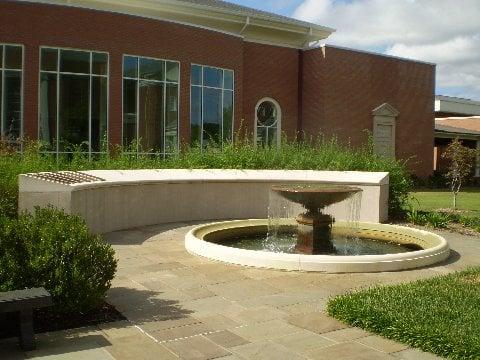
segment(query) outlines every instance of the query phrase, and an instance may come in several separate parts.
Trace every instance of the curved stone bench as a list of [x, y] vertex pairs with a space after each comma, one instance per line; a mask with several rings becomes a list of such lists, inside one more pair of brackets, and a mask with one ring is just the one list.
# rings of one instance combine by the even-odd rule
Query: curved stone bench
[[[361, 205], [360, 220], [366, 222], [382, 222], [388, 218], [388, 173], [346, 172], [262, 170], [97, 170], [77, 173], [49, 173], [27, 174], [19, 175], [19, 210], [32, 211], [35, 206], [45, 206], [50, 204], [67, 212], [81, 215], [94, 233], [103, 233], [162, 223], [262, 218], [267, 218], [270, 185], [305, 182], [354, 185], [363, 189]], [[338, 220], [346, 218], [345, 207], [331, 208]]]

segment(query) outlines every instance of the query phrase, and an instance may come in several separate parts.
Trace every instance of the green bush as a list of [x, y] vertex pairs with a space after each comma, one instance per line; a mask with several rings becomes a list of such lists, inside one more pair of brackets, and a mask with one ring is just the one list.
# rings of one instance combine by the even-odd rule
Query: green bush
[[5, 291], [33, 287], [45, 287], [52, 295], [56, 310], [60, 313], [75, 312], [85, 312], [95, 308], [101, 304], [115, 274], [117, 262], [114, 256], [114, 251], [109, 244], [104, 243], [99, 236], [90, 234], [85, 224], [79, 217], [68, 215], [52, 208], [37, 209], [33, 215], [23, 214], [16, 218], [0, 217], [0, 291]]
[[213, 146], [203, 149], [187, 146], [178, 154], [167, 157], [144, 156], [123, 152], [117, 148], [108, 155], [102, 155], [92, 159], [78, 151], [69, 157], [42, 154], [39, 146], [35, 143], [29, 145], [23, 155], [15, 154], [0, 156], [0, 197], [5, 200], [0, 202], [0, 211], [11, 216], [16, 216], [18, 191], [17, 176], [22, 173], [45, 171], [70, 170], [74, 171], [102, 169], [163, 169], [167, 168], [206, 169], [275, 169], [385, 172], [390, 173], [390, 187], [389, 206], [390, 214], [394, 216], [402, 211], [407, 205], [412, 187], [412, 181], [404, 162], [385, 158], [374, 154], [371, 142], [360, 149], [341, 144], [335, 139], [328, 139], [319, 138], [313, 141], [290, 141], [284, 140], [280, 148], [260, 148], [247, 141], [239, 141], [224, 145], [221, 149]]

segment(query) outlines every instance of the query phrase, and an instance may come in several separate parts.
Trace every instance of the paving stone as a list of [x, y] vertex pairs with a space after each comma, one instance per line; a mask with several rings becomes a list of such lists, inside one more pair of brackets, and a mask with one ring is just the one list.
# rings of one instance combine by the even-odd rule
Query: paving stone
[[159, 321], [151, 321], [143, 323], [138, 325], [141, 329], [148, 332], [164, 330], [173, 328], [186, 326], [201, 323], [201, 320], [194, 317], [185, 317], [179, 319]]
[[405, 350], [390, 354], [396, 357], [394, 358], [405, 360], [440, 360], [444, 358], [442, 358], [433, 354], [424, 352], [420, 350], [414, 349], [407, 349]]
[[289, 305], [279, 307], [277, 308], [288, 315], [295, 315], [306, 314], [314, 312], [324, 312], [326, 308], [327, 299], [323, 299], [315, 302], [308, 302]]
[[[152, 360], [160, 359], [164, 360], [177, 359], [177, 357], [169, 350], [161, 344], [155, 342], [144, 335], [139, 335], [131, 337], [118, 339], [113, 342], [111, 346], [106, 347], [106, 350], [117, 360], [139, 359]], [[97, 359], [94, 357], [85, 360]]]
[[252, 360], [263, 360], [267, 359], [278, 360], [305, 360], [305, 357], [290, 350], [279, 344], [274, 343], [269, 341], [261, 341], [263, 342], [258, 342], [235, 347], [230, 349], [232, 351], [236, 354], [245, 359]]
[[276, 319], [282, 318], [286, 316], [284, 312], [273, 307], [261, 306], [262, 307], [248, 309], [241, 311], [233, 317], [238, 321], [243, 324], [247, 324], [259, 322], [263, 322]]
[[286, 322], [279, 320], [274, 320], [266, 322], [252, 324], [239, 328], [229, 329], [234, 333], [248, 340], [253, 341], [257, 341], [270, 339], [275, 338], [294, 333], [299, 331], [299, 328], [288, 324]]
[[209, 290], [204, 287], [197, 287], [193, 288], [183, 289], [182, 292], [187, 295], [187, 296], [189, 300], [193, 300], [202, 299], [214, 296], [216, 295], [213, 292]]
[[158, 341], [162, 342], [185, 338], [203, 334], [207, 334], [216, 330], [203, 323], [197, 323], [195, 324], [156, 331], [149, 332], [147, 333]]
[[216, 331], [221, 330], [225, 330], [227, 329], [236, 327], [240, 325], [239, 323], [223, 315], [217, 314], [218, 315], [197, 316], [198, 319], [209, 327]]
[[135, 336], [141, 334], [141, 330], [137, 328], [128, 321], [118, 321], [116, 322], [103, 324], [99, 324], [99, 327], [104, 335], [105, 335], [107, 339], [115, 339], [119, 338]]
[[364, 337], [368, 336], [371, 334], [366, 331], [362, 329], [358, 328], [344, 328], [346, 329], [342, 329], [330, 332], [324, 333], [321, 335], [331, 340], [338, 342], [343, 342], [353, 340]]
[[321, 348], [335, 344], [335, 342], [331, 340], [327, 339], [320, 335], [311, 332], [306, 330], [304, 330], [297, 333], [291, 334], [278, 338], [271, 340], [274, 342], [282, 345], [291, 350], [296, 352], [303, 353], [316, 349]]
[[347, 327], [346, 325], [330, 317], [323, 313], [317, 312], [312, 313], [297, 315], [293, 315], [287, 318], [289, 323], [298, 327], [320, 334], [337, 330], [342, 329]]
[[345, 342], [307, 352], [307, 356], [311, 359], [318, 360], [330, 360], [334, 359], [351, 360], [392, 360], [396, 359], [386, 353], [375, 350], [355, 342]]
[[261, 282], [257, 280], [248, 279], [246, 280], [239, 280], [226, 283], [219, 284], [207, 286], [207, 288], [216, 294], [231, 300], [237, 300], [248, 299], [261, 296], [273, 294], [280, 292], [280, 290], [268, 285]]
[[217, 344], [225, 348], [229, 348], [249, 343], [249, 341], [227, 330], [223, 330], [225, 331], [221, 331], [206, 335], [205, 336], [212, 341]]
[[388, 353], [396, 352], [404, 350], [408, 348], [408, 346], [404, 344], [397, 342], [375, 335], [368, 335], [370, 336], [362, 337], [355, 340], [360, 343], [371, 347], [378, 350]]
[[182, 359], [189, 360], [194, 360], [213, 359], [231, 355], [231, 353], [203, 336], [196, 336], [191, 338], [165, 343], [166, 347]]

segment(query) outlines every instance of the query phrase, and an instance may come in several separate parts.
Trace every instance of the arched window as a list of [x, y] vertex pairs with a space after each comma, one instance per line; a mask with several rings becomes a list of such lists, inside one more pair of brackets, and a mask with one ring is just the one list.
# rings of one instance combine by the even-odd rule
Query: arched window
[[255, 111], [255, 134], [256, 144], [260, 146], [277, 146], [280, 144], [281, 132], [281, 109], [278, 103], [274, 99], [268, 98], [264, 98], [258, 102]]

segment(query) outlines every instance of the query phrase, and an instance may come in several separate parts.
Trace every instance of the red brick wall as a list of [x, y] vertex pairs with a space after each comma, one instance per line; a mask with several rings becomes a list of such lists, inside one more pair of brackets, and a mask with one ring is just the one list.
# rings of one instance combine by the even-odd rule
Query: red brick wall
[[180, 137], [188, 141], [190, 134], [190, 64], [194, 63], [233, 69], [237, 80], [235, 84], [235, 120], [237, 124], [242, 117], [243, 42], [241, 38], [220, 33], [182, 25], [132, 16], [60, 6], [4, 1], [0, 1], [0, 42], [24, 44], [25, 48], [24, 90], [24, 120], [25, 134], [31, 138], [37, 138], [38, 116], [39, 46], [65, 47], [110, 52], [110, 70], [109, 129], [111, 142], [120, 142], [122, 123], [122, 55], [128, 54], [176, 60], [181, 61]]
[[339, 139], [357, 146], [365, 142], [367, 137], [363, 129], [373, 130], [373, 109], [386, 102], [395, 107], [401, 114], [397, 117], [396, 136], [396, 158], [409, 159], [409, 168], [419, 176], [427, 176], [432, 172], [434, 132], [434, 111], [435, 67], [432, 65], [332, 47], [328, 47], [306, 51], [304, 55], [303, 90], [303, 128], [308, 135], [321, 133], [327, 136], [337, 135]]
[[253, 131], [253, 127], [255, 123], [255, 108], [257, 104], [262, 98], [269, 97], [275, 99], [280, 105], [282, 113], [282, 131], [290, 137], [294, 137], [297, 131], [298, 113], [298, 82], [299, 60], [299, 50], [274, 46], [245, 42], [244, 45], [244, 72], [243, 87], [244, 91], [243, 104], [244, 122], [249, 131]]

